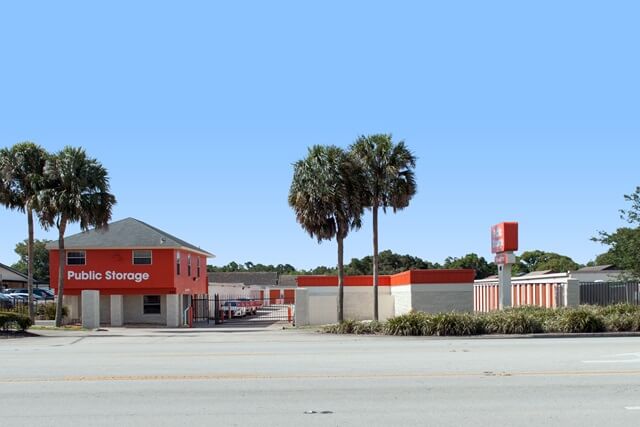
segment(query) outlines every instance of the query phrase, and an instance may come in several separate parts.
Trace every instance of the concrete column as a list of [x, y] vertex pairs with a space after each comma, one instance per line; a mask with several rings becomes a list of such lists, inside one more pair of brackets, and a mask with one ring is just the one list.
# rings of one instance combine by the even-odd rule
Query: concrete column
[[110, 300], [110, 314], [111, 326], [117, 326], [115, 327], [123, 326], [124, 322], [124, 312], [123, 295], [111, 295]]
[[580, 283], [578, 279], [569, 279], [564, 287], [564, 303], [566, 307], [578, 306], [580, 303]]
[[296, 288], [295, 293], [295, 316], [294, 320], [295, 326], [306, 326], [310, 324], [309, 317], [309, 293], [308, 289], [302, 288]]
[[180, 295], [172, 294], [168, 294], [166, 297], [166, 317], [167, 327], [181, 327]]
[[82, 328], [95, 329], [100, 326], [100, 305], [99, 298], [100, 296], [99, 291], [93, 290], [83, 290], [81, 293], [82, 319]]

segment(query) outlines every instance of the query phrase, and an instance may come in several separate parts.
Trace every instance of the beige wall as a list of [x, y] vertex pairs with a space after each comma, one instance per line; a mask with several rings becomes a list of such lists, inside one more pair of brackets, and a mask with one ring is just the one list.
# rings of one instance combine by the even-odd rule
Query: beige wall
[[111, 295], [100, 295], [100, 324], [104, 324], [106, 325], [110, 324], [111, 320], [110, 321], [111, 315]]
[[161, 301], [160, 306], [161, 310], [160, 314], [147, 315], [143, 314], [143, 295], [126, 295], [123, 297], [124, 311], [124, 324], [155, 324], [166, 325], [166, 295], [161, 295]]
[[473, 283], [468, 284], [454, 284], [432, 285], [413, 285], [411, 291], [411, 305], [414, 310], [432, 313], [457, 311], [456, 312], [473, 312]]

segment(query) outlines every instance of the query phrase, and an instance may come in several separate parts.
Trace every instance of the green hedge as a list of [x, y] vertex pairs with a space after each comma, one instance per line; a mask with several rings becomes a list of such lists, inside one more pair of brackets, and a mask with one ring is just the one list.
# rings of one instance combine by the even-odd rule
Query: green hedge
[[[39, 304], [36, 308], [36, 315], [45, 319], [43, 320], [55, 320], [56, 312], [56, 302], [47, 302], [43, 304]], [[62, 312], [63, 318], [68, 316], [69, 310], [67, 306], [62, 306]]]
[[32, 326], [32, 322], [28, 315], [12, 312], [0, 312], [0, 328], [4, 331], [16, 328], [20, 331], [24, 331]]
[[583, 306], [572, 308], [549, 309], [529, 306], [509, 309], [487, 313], [442, 313], [432, 314], [420, 312], [412, 312], [392, 318], [385, 322], [366, 322], [346, 321], [340, 324], [325, 326], [322, 331], [328, 333], [382, 334], [406, 336], [463, 336], [485, 334], [521, 334], [544, 333], [580, 333], [640, 331], [640, 306], [622, 304], [603, 307]]

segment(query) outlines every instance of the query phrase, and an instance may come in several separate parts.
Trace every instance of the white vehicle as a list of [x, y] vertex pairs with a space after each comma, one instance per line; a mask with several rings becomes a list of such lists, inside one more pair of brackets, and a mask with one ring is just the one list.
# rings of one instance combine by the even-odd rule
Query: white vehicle
[[238, 301], [227, 301], [222, 304], [222, 308], [225, 314], [225, 315], [231, 311], [232, 317], [244, 317], [246, 314], [246, 308], [242, 306]]

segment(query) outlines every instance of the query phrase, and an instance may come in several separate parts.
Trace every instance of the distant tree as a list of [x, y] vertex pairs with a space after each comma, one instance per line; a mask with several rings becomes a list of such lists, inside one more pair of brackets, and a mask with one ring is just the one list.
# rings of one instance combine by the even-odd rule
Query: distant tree
[[624, 196], [625, 201], [630, 202], [631, 206], [628, 210], [620, 209], [620, 218], [635, 226], [618, 228], [614, 233], [610, 233], [603, 231], [599, 231], [598, 236], [591, 239], [611, 247], [606, 253], [602, 254], [596, 258], [596, 264], [610, 264], [626, 271], [626, 275], [636, 279], [640, 278], [640, 186], [636, 188], [634, 193]]
[[392, 208], [394, 213], [398, 210], [407, 207], [417, 190], [414, 174], [416, 163], [416, 158], [406, 146], [403, 140], [394, 145], [391, 134], [377, 134], [359, 137], [350, 148], [352, 154], [359, 162], [365, 173], [367, 185], [367, 191], [362, 192], [361, 197], [366, 207], [372, 210], [373, 220], [373, 253], [372, 264], [373, 276], [374, 310], [373, 317], [377, 322], [378, 316], [379, 255], [378, 250], [378, 212], [381, 207], [385, 213], [388, 208]]
[[40, 210], [38, 195], [43, 188], [45, 182], [44, 175], [44, 169], [48, 154], [43, 148], [31, 142], [16, 143], [11, 149], [6, 148], [0, 149], [0, 203], [9, 209], [13, 209], [26, 213], [28, 225], [27, 252], [27, 277], [29, 315], [32, 321], [35, 317], [35, 311], [33, 295], [34, 260], [33, 252], [34, 232], [34, 212], [37, 216]]
[[44, 190], [39, 193], [41, 206], [44, 212], [40, 222], [46, 228], [54, 226], [58, 229], [58, 254], [59, 258], [58, 279], [58, 293], [55, 322], [57, 327], [61, 327], [64, 290], [64, 278], [65, 256], [64, 236], [68, 224], [78, 222], [82, 230], [87, 230], [92, 226], [99, 229], [107, 227], [112, 214], [112, 208], [116, 201], [115, 196], [110, 193], [109, 180], [107, 170], [95, 159], [88, 157], [84, 149], [67, 146], [59, 152], [47, 160], [44, 173], [47, 180]]
[[558, 273], [576, 270], [581, 266], [570, 258], [570, 257], [551, 252], [547, 252], [539, 250], [524, 251], [520, 256], [516, 257], [516, 263], [513, 270], [513, 274], [524, 273], [528, 273], [536, 271], [551, 270]]
[[488, 263], [484, 257], [480, 257], [474, 253], [470, 253], [460, 258], [449, 257], [445, 259], [444, 266], [445, 269], [472, 269], [476, 271], [476, 279], [482, 279], [498, 273], [497, 265], [494, 262]]
[[[33, 243], [33, 274], [34, 278], [45, 282], [49, 282], [49, 255], [46, 246], [47, 241], [43, 240], [35, 239]], [[28, 267], [28, 262], [29, 258], [28, 253], [28, 240], [23, 240], [25, 241], [17, 243], [14, 251], [21, 258], [11, 267], [27, 275]]]
[[636, 278], [640, 277], [640, 228], [634, 228], [622, 227], [611, 233], [601, 233], [597, 240], [601, 243], [610, 247], [606, 253], [599, 255], [596, 259], [596, 264], [601, 265], [615, 265], [618, 269], [626, 270], [628, 274]]
[[338, 246], [338, 300], [337, 315], [339, 323], [343, 321], [344, 277], [344, 241], [350, 230], [360, 228], [365, 200], [361, 197], [365, 191], [362, 170], [352, 157], [336, 146], [316, 146], [310, 148], [307, 157], [294, 164], [294, 173], [288, 197], [289, 206], [294, 210], [298, 222], [309, 235], [316, 238], [319, 242], [336, 238]]

